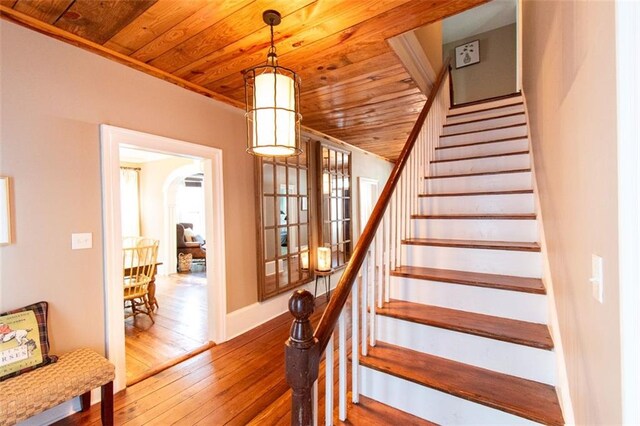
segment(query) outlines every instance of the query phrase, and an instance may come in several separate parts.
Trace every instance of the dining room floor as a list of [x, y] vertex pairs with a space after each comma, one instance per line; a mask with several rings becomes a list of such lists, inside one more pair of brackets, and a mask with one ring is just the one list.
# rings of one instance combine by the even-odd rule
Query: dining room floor
[[125, 319], [125, 340], [127, 383], [131, 383], [164, 365], [202, 346], [207, 342], [207, 319], [206, 272], [184, 273], [156, 277], [156, 297], [159, 306], [154, 313], [155, 324], [144, 314]]

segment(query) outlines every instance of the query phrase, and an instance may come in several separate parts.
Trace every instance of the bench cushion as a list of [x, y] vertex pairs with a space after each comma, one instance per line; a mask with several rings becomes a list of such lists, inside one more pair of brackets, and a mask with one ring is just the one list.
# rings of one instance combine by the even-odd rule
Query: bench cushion
[[4, 381], [0, 383], [0, 426], [11, 425], [16, 423], [105, 384], [112, 381], [115, 376], [115, 367], [101, 355], [89, 349], [84, 348], [61, 356], [58, 362]]

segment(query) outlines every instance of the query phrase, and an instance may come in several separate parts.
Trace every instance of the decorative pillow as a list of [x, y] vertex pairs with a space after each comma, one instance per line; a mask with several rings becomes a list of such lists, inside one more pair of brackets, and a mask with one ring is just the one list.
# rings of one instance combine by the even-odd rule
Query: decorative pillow
[[47, 325], [48, 302], [38, 302], [38, 303], [0, 314], [0, 382], [20, 374], [57, 361], [57, 357], [49, 354], [49, 345]]
[[185, 242], [193, 242], [193, 239], [195, 235], [194, 231], [190, 228], [185, 228], [184, 231]]

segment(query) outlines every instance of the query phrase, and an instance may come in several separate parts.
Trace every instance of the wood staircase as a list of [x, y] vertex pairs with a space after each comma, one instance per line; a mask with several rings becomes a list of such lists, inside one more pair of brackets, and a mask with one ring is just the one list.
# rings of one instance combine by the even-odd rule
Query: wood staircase
[[[542, 268], [525, 112], [520, 95], [451, 109], [422, 191], [419, 195], [418, 211], [411, 215], [411, 237], [402, 241], [402, 263], [391, 272], [391, 299], [376, 311], [376, 345], [369, 347], [366, 356], [360, 355], [361, 393], [367, 397], [360, 404], [360, 410], [383, 411], [387, 424], [408, 424], [403, 415], [412, 414], [411, 424], [541, 424], [562, 425], [564, 421], [555, 388], [556, 362], [553, 343], [548, 327], [546, 291], [541, 279]], [[349, 414], [349, 424], [357, 424], [360, 417]]]

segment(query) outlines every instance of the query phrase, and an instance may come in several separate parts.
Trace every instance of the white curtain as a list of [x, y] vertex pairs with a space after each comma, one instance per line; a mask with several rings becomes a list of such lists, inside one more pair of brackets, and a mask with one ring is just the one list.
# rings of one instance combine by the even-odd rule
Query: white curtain
[[135, 169], [125, 168], [120, 168], [121, 204], [122, 237], [127, 237], [140, 236], [140, 217], [139, 194], [139, 171]]

